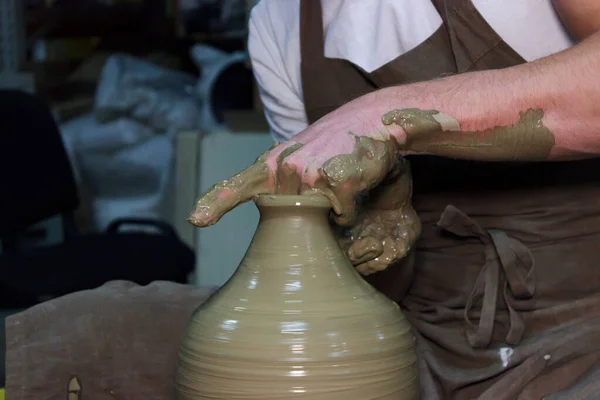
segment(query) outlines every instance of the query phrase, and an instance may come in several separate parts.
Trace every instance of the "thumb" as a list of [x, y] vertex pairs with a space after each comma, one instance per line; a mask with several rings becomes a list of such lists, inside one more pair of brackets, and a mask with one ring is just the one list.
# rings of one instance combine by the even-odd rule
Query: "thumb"
[[203, 194], [200, 197], [196, 202], [194, 209], [188, 219], [189, 222], [198, 227], [206, 227], [214, 224], [220, 220], [225, 214], [240, 204], [248, 201], [260, 194], [267, 194], [273, 192], [273, 186], [271, 182], [271, 175], [265, 161], [269, 152], [264, 152], [252, 165], [230, 178], [224, 181], [214, 185]]

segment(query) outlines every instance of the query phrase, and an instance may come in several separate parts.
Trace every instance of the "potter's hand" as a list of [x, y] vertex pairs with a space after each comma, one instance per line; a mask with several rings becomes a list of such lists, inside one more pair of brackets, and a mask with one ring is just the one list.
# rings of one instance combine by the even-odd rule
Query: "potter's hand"
[[[331, 113], [286, 143], [276, 146], [259, 157], [254, 164], [231, 178], [214, 186], [199, 198], [188, 221], [201, 228], [214, 224], [227, 212], [243, 202], [247, 201], [260, 194], [307, 194], [320, 193], [330, 200], [334, 210], [334, 217], [337, 223], [344, 226], [354, 226], [357, 216], [356, 201], [360, 194], [365, 194], [382, 182], [395, 166], [399, 155], [399, 141], [387, 131], [385, 127], [375, 130], [366, 128], [361, 131], [374, 132], [367, 134], [348, 132], [346, 126], [358, 126], [349, 122], [347, 108], [345, 113]], [[355, 117], [361, 118], [360, 113], [354, 111]]]
[[400, 158], [394, 169], [378, 187], [371, 191], [365, 201], [356, 225], [339, 237], [340, 244], [347, 254], [350, 260], [361, 274], [366, 275], [382, 270], [404, 258], [413, 247], [421, 232], [421, 223], [411, 204], [412, 190], [412, 180], [408, 161]]

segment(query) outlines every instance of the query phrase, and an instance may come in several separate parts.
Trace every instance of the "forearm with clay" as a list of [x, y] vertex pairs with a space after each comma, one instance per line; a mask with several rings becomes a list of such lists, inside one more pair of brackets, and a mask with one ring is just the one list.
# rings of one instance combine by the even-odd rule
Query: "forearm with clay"
[[[518, 160], [522, 161], [557, 160], [588, 157], [600, 154], [600, 80], [594, 78], [600, 66], [600, 36], [596, 34], [576, 48], [538, 62], [507, 69], [466, 74], [431, 82], [388, 88], [364, 97], [346, 106], [371, 114], [370, 118], [362, 117], [363, 124], [370, 120], [378, 121], [374, 127], [355, 128], [364, 132], [377, 132], [384, 137], [396, 137], [401, 152], [439, 155], [448, 157], [495, 161]], [[421, 228], [410, 204], [411, 192], [410, 173], [407, 169], [404, 178], [392, 183], [392, 190], [384, 198], [397, 200], [382, 203], [376, 198], [355, 227], [347, 249], [348, 256], [362, 274], [367, 274], [383, 269], [404, 257], [418, 236]], [[380, 185], [372, 194], [390, 190], [390, 185]], [[401, 103], [405, 108], [394, 108]]]
[[[229, 179], [217, 184], [199, 198], [189, 221], [198, 226], [206, 226], [216, 223], [227, 211], [261, 193], [300, 194], [318, 193], [330, 198], [336, 222], [352, 230], [351, 243], [362, 240], [359, 250], [347, 247], [349, 255], [366, 272], [383, 269], [390, 263], [403, 257], [412, 246], [421, 229], [410, 203], [410, 177], [408, 169], [399, 167], [399, 156], [412, 153], [437, 155], [456, 158], [496, 161], [525, 161], [578, 159], [600, 155], [600, 33], [595, 33], [573, 48], [537, 61], [506, 69], [468, 73], [431, 81], [383, 89], [356, 99], [324, 117], [286, 143], [276, 146], [258, 158], [255, 164]], [[367, 192], [371, 201], [376, 200], [378, 207], [358, 207], [357, 202]], [[373, 247], [365, 241], [370, 235]], [[382, 189], [387, 182], [392, 189]]]
[[600, 155], [600, 31], [571, 49], [537, 61], [506, 69], [469, 73], [433, 81], [383, 89], [358, 99], [345, 107], [363, 110], [362, 126], [355, 129], [365, 132], [378, 132], [396, 137], [403, 153], [423, 153], [458, 158], [497, 161], [513, 160], [526, 161], [575, 159]]

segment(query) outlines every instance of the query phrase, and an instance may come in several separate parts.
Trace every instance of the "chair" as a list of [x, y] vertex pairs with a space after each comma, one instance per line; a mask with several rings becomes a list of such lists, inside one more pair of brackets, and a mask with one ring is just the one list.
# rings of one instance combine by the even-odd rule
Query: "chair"
[[[48, 106], [37, 97], [18, 91], [0, 90], [0, 240], [2, 247], [0, 258], [0, 309], [29, 307], [42, 301], [77, 291], [94, 288], [112, 280], [127, 280], [143, 285], [159, 279], [187, 284], [187, 276], [194, 270], [195, 253], [180, 240], [172, 227], [165, 222], [146, 219], [123, 219], [116, 221], [102, 234], [80, 235], [75, 224], [73, 214], [79, 203], [78, 193], [70, 162], [57, 126]], [[31, 227], [39, 222], [55, 216], [60, 217], [64, 239], [60, 244], [27, 247], [27, 240], [31, 233]], [[140, 224], [153, 226], [159, 233], [121, 232], [122, 226]]]

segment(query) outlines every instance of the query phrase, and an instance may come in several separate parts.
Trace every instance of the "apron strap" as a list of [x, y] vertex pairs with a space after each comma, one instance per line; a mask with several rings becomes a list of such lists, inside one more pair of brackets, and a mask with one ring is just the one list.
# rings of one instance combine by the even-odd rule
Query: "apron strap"
[[[311, 124], [338, 107], [338, 103], [343, 104], [343, 100], [330, 101], [329, 97], [336, 98], [339, 94], [335, 82], [329, 83], [330, 79], [323, 81], [327, 76], [337, 69], [337, 63], [327, 60], [325, 56], [325, 49], [321, 0], [300, 0], [300, 30], [301, 74], [303, 94], [303, 99], [307, 121]], [[319, 71], [320, 75], [316, 75], [315, 71]]]
[[528, 299], [533, 297], [535, 292], [534, 265], [533, 257], [525, 245], [513, 238], [509, 238], [504, 231], [496, 230], [487, 230], [492, 240], [506, 279], [504, 285], [504, 298], [509, 312], [510, 324], [510, 328], [506, 338], [506, 343], [512, 345], [516, 345], [520, 343], [525, 329], [525, 325], [521, 317], [512, 306], [510, 298], [523, 299]]
[[458, 73], [462, 73], [469, 70], [472, 64], [472, 62], [469, 57], [465, 52], [462, 45], [458, 39], [454, 25], [453, 17], [449, 16], [451, 12], [456, 13], [455, 10], [459, 7], [468, 7], [466, 3], [470, 3], [471, 0], [452, 0], [452, 9], [450, 12], [449, 9], [448, 0], [437, 0], [436, 7], [442, 19], [446, 25], [457, 70]]
[[378, 89], [368, 74], [364, 73], [358, 67], [346, 60], [325, 58], [325, 40], [321, 2], [320, 0], [300, 0], [300, 40], [302, 89], [306, 115], [308, 122], [312, 123], [351, 100]]
[[[507, 344], [516, 345], [520, 343], [525, 329], [524, 321], [511, 304], [510, 298], [524, 299], [533, 297], [535, 290], [534, 265], [533, 257], [528, 249], [518, 240], [508, 237], [505, 232], [498, 230], [485, 230], [465, 213], [450, 204], [442, 214], [438, 223], [439, 227], [462, 238], [476, 238], [484, 244], [485, 262], [477, 278], [464, 310], [465, 333], [469, 344], [474, 348], [486, 348], [491, 342], [495, 320], [501, 271], [505, 279], [503, 290], [505, 304], [509, 312], [510, 326], [506, 339]], [[474, 304], [481, 299], [483, 301], [479, 315], [479, 323], [476, 325], [470, 320]]]
[[312, 63], [324, 57], [324, 36], [321, 0], [300, 0], [300, 35], [301, 59], [310, 58]]

